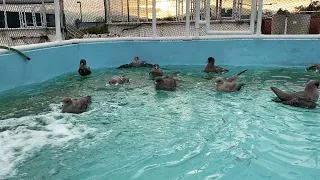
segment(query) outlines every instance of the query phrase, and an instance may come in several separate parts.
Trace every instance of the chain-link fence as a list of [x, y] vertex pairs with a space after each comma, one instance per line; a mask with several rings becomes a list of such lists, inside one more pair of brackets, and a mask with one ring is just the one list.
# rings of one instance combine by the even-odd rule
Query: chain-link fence
[[[152, 37], [152, 0], [60, 0], [61, 12], [61, 28], [63, 39], [86, 38], [113, 37], [117, 36], [124, 37]], [[53, 0], [0, 0], [0, 44], [12, 46], [27, 44], [41, 43], [55, 40], [55, 25], [54, 4]], [[263, 34], [319, 34], [320, 28], [320, 3], [317, 1], [303, 0], [263, 0], [263, 17], [261, 30]], [[249, 31], [251, 14], [252, 12], [255, 18], [254, 23], [255, 27], [257, 23], [257, 12], [259, 0], [254, 3], [250, 0], [209, 0], [190, 0], [190, 27], [189, 31], [191, 36], [195, 36], [195, 27], [197, 2], [199, 2], [200, 27], [199, 36], [207, 35], [205, 23], [207, 20], [206, 15], [210, 20], [210, 28], [211, 32], [218, 31]], [[159, 37], [185, 36], [186, 30], [187, 0], [156, 0], [156, 35]]]
[[290, 0], [276, 0], [278, 1], [270, 0], [264, 0], [263, 13], [262, 33], [265, 34], [276, 34], [274, 35], [281, 34], [281, 35], [288, 34], [320, 34], [320, 5], [319, 1], [301, 0], [297, 1], [293, 0], [289, 1]]
[[0, 44], [3, 45], [15, 46], [17, 45], [32, 44], [53, 41], [55, 40], [55, 26], [54, 7], [53, 0], [13, 0], [0, 0]]

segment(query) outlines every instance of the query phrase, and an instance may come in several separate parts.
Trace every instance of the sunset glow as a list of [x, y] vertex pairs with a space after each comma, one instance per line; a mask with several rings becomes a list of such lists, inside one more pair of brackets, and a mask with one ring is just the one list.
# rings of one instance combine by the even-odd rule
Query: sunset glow
[[[293, 12], [295, 8], [301, 5], [306, 6], [312, 1], [308, 0], [298, 0], [300, 1], [292, 0], [263, 0], [264, 5], [263, 8], [264, 10], [268, 9], [271, 10], [276, 11], [280, 8], [285, 9]], [[82, 10], [84, 19], [88, 19], [87, 22], [93, 18], [88, 16], [100, 17], [104, 17], [104, 5], [103, 0], [79, 0], [82, 5]], [[148, 16], [149, 19], [152, 18], [152, 0], [129, 0], [129, 6], [130, 16], [138, 16], [138, 6], [139, 8], [139, 14], [140, 18], [145, 18]], [[171, 16], [176, 17], [176, 0], [157, 0], [157, 18], [162, 18]], [[109, 0], [110, 4], [111, 16], [123, 17], [125, 20], [128, 12], [127, 0]], [[77, 17], [80, 13], [79, 6], [75, 0], [64, 0], [64, 8], [65, 10], [75, 14]], [[222, 8], [232, 8], [233, 0], [222, 0]], [[251, 0], [243, 0], [243, 8], [248, 9], [250, 12], [251, 6]], [[177, 8], [181, 10], [179, 14], [185, 14], [185, 7], [186, 0]], [[215, 1], [211, 0], [211, 6], [215, 8]], [[203, 9], [203, 1], [201, 1], [201, 6]]]

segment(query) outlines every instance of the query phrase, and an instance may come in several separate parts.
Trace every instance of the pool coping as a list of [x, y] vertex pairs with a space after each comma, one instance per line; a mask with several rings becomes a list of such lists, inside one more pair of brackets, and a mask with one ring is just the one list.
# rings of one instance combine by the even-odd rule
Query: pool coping
[[[317, 35], [222, 35], [210, 36], [188, 37], [183, 36], [181, 37], [154, 37], [156, 38], [148, 37], [124, 37], [102, 38], [95, 38], [79, 39], [75, 39], [59, 41], [59, 40], [51, 42], [42, 43], [17, 46], [11, 47], [21, 51], [25, 51], [46, 48], [60, 46], [73, 44], [77, 44], [97, 42], [115, 42], [146, 41], [146, 42], [151, 41], [188, 41], [211, 40], [320, 40], [320, 34]], [[0, 55], [10, 53], [8, 50], [0, 49]]]

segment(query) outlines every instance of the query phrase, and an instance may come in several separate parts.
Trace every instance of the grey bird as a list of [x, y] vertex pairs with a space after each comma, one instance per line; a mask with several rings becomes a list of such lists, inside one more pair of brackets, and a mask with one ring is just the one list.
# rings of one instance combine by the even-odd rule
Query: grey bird
[[156, 90], [160, 90], [171, 91], [175, 90], [177, 86], [177, 80], [173, 78], [179, 73], [173, 73], [172, 75], [163, 77], [157, 77], [155, 81], [155, 86]]
[[90, 67], [86, 65], [86, 60], [82, 59], [80, 61], [80, 65], [78, 71], [78, 73], [82, 76], [86, 76], [91, 74], [91, 72]]
[[220, 92], [235, 92], [240, 90], [245, 84], [243, 83], [236, 83], [238, 79], [238, 77], [242, 74], [248, 70], [246, 69], [235, 75], [229, 78], [224, 79], [220, 77], [216, 78], [215, 83], [215, 89]]
[[220, 67], [219, 66], [215, 66], [215, 59], [213, 57], [209, 57], [207, 61], [207, 66], [205, 68], [204, 72], [209, 73], [217, 73], [228, 72], [228, 70]]
[[148, 63], [145, 62], [147, 61], [140, 61], [139, 57], [135, 57], [133, 62], [129, 63], [131, 64], [126, 64], [120, 65], [117, 69], [125, 68], [138, 67], [153, 67], [153, 65]]
[[85, 112], [91, 102], [91, 96], [87, 96], [79, 99], [71, 99], [70, 97], [66, 97], [62, 99], [62, 113], [72, 113], [79, 114]]
[[163, 76], [163, 72], [160, 68], [158, 64], [154, 64], [152, 70], [151, 68], [151, 72], [149, 72], [149, 75], [154, 76], [152, 77]]
[[316, 80], [311, 80], [305, 85], [305, 89], [303, 91], [293, 92], [284, 92], [279, 89], [275, 87], [270, 87], [271, 90], [276, 94], [277, 98], [273, 99], [274, 102], [281, 103], [287, 105], [299, 107], [310, 108], [314, 108], [316, 107], [319, 96], [319, 82]]
[[112, 77], [109, 81], [109, 83], [110, 85], [115, 84], [121, 84], [128, 83], [130, 79], [129, 77], [119, 76], [112, 76]]
[[313, 70], [318, 71], [320, 71], [320, 64], [313, 64], [307, 67], [306, 68], [307, 71]]

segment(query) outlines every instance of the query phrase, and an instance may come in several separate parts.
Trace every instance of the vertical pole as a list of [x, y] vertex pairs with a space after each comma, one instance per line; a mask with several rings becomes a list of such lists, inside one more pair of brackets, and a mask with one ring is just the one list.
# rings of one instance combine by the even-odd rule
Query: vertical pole
[[195, 36], [198, 37], [199, 37], [199, 33], [200, 25], [199, 27], [200, 17], [200, 0], [197, 0], [195, 1], [196, 5], [195, 3], [196, 7], [196, 12], [195, 27]]
[[176, 0], [176, 21], [178, 21], [178, 0]]
[[222, 0], [220, 0], [219, 5], [219, 20], [221, 20], [222, 12]]
[[211, 13], [210, 0], [207, 0], [206, 13], [206, 30], [209, 31], [211, 29], [210, 24], [211, 17], [210, 16]]
[[125, 1], [121, 0], [121, 22], [124, 22], [124, 18], [123, 20], [124, 16], [124, 2]]
[[242, 12], [242, 6], [243, 0], [239, 0], [240, 7], [239, 8], [239, 20], [241, 20]]
[[181, 6], [180, 8], [181, 3], [181, 0], [178, 0], [178, 21], [180, 19], [180, 15], [181, 11], [180, 12]]
[[61, 30], [60, 15], [60, 9], [59, 0], [54, 0], [55, 12], [55, 23], [56, 37], [56, 41], [61, 41], [62, 39]]
[[190, 35], [190, 1], [192, 0], [186, 0], [186, 29], [185, 33], [186, 37], [189, 37]]
[[106, 0], [103, 0], [104, 4], [104, 23], [106, 24], [108, 22], [107, 15], [107, 4]]
[[109, 24], [112, 20], [112, 16], [111, 9], [111, 0], [108, 0], [107, 2], [107, 6], [108, 12], [107, 10], [108, 17], [108, 19], [107, 17]]
[[182, 4], [181, 11], [181, 15], [183, 18], [183, 1], [185, 0], [181, 0]]
[[256, 10], [257, 7], [256, 4], [256, 0], [252, 0], [251, 5], [251, 10], [250, 25], [250, 30], [251, 34], [254, 34], [255, 22], [257, 8]]
[[42, 9], [41, 7], [42, 11], [42, 25], [43, 27], [47, 27], [46, 14], [46, 12], [44, 0], [42, 0]]
[[216, 10], [215, 19], [218, 19], [218, 10], [219, 4], [219, 0], [216, 0], [216, 8], [215, 6]]
[[206, 0], [203, 0], [203, 13], [204, 17], [201, 19], [204, 19], [206, 15]]
[[235, 20], [236, 18], [236, 8], [237, 0], [233, 0], [232, 14], [232, 19]]
[[285, 21], [284, 34], [285, 36], [287, 33], [287, 27], [288, 21], [288, 17], [286, 15]]
[[152, 37], [155, 38], [157, 33], [156, 32], [156, 0], [152, 0]]
[[127, 21], [130, 22], [130, 13], [129, 10], [130, 12], [129, 7], [129, 0], [127, 0]]
[[60, 12], [61, 16], [60, 14], [61, 20], [59, 21], [63, 21], [61, 23], [61, 30], [62, 36], [62, 40], [65, 40], [66, 38], [67, 36], [68, 38], [67, 34], [68, 32], [66, 30], [66, 22], [64, 7], [64, 1], [62, 0], [59, 1], [60, 5]]
[[80, 14], [81, 22], [83, 22], [82, 15], [82, 6], [80, 1]]
[[4, 12], [4, 18], [5, 24], [5, 28], [8, 28], [7, 19], [7, 10], [6, 12], [7, 7], [5, 1], [6, 0], [3, 0]]
[[262, 18], [262, 14], [263, 0], [259, 0], [258, 9], [258, 15], [257, 24], [257, 28], [256, 32], [258, 36], [261, 35]]
[[146, 13], [147, 23], [149, 19], [148, 16], [148, 9], [149, 11], [148, 6], [148, 0], [146, 0]]
[[140, 0], [137, 0], [137, 12], [138, 20], [137, 20], [139, 23], [140, 19]]

